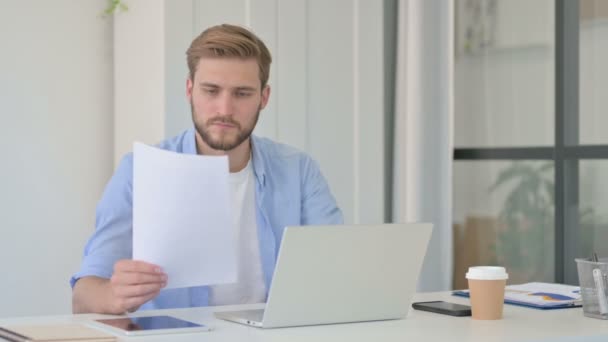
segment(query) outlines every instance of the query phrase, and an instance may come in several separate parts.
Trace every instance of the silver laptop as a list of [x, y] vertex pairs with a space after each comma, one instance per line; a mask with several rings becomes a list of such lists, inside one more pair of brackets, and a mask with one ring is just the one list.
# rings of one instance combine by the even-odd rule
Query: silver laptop
[[349, 225], [287, 227], [284, 233], [265, 309], [214, 313], [217, 318], [264, 328], [270, 328], [381, 320], [404, 318], [407, 314], [417, 285], [417, 281], [433, 226], [425, 223], [403, 224]]

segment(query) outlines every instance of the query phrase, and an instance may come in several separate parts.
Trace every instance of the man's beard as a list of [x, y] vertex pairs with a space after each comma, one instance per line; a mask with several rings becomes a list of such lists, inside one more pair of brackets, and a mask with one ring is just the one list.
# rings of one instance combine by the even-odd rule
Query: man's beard
[[[260, 114], [260, 110], [259, 108], [256, 114], [253, 123], [249, 126], [242, 128], [241, 125], [230, 116], [224, 116], [210, 119], [203, 123], [197, 122], [193, 106], [191, 105], [192, 118], [196, 130], [204, 142], [211, 148], [215, 150], [229, 151], [237, 147], [245, 141], [251, 136], [252, 132], [256, 125]], [[234, 126], [237, 131], [237, 135], [234, 138], [230, 139], [226, 136], [222, 136], [216, 140], [208, 130], [208, 127], [217, 122], [226, 123]]]

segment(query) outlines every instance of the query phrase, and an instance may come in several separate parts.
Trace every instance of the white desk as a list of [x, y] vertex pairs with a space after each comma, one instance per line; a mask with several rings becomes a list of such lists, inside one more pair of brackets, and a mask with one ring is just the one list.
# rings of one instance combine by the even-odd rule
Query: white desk
[[[547, 341], [566, 336], [586, 336], [590, 337], [603, 335], [608, 339], [608, 321], [584, 317], [580, 308], [543, 311], [509, 305], [505, 305], [503, 319], [496, 321], [477, 321], [467, 317], [454, 317], [415, 310], [411, 310], [407, 319], [398, 320], [317, 326], [270, 329], [261, 329], [215, 319], [212, 311], [232, 310], [242, 308], [259, 308], [263, 305], [236, 306], [147, 311], [136, 314], [140, 316], [159, 314], [166, 314], [211, 326], [213, 331], [195, 334], [177, 334], [148, 337], [121, 337], [119, 341], [228, 341], [233, 342], [254, 341], [287, 341], [291, 342], [306, 341], [359, 341], [372, 342], [397, 341], [401, 342], [412, 341]], [[45, 323], [77, 322], [104, 316], [87, 314], [86, 315], [33, 317], [0, 319], [0, 325], [20, 323], [26, 324]], [[452, 296], [448, 292], [417, 294], [414, 301], [445, 300], [458, 303], [468, 304], [468, 299]]]

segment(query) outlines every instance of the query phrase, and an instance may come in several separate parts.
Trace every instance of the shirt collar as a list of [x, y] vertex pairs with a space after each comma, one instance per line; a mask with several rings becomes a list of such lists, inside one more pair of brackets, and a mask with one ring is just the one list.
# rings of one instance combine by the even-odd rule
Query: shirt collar
[[263, 186], [265, 185], [265, 165], [264, 160], [262, 155], [261, 146], [262, 143], [260, 138], [252, 134], [251, 136], [252, 154], [252, 158], [254, 173], [259, 184]]
[[[260, 185], [265, 185], [265, 171], [264, 162], [261, 150], [261, 139], [255, 135], [251, 135], [252, 155], [253, 170], [257, 180]], [[196, 141], [194, 127], [187, 130], [185, 138], [183, 144], [183, 153], [188, 154], [197, 154]]]
[[194, 130], [194, 128], [189, 128], [186, 132], [185, 138], [183, 144], [183, 153], [188, 154], [197, 154], [196, 141]]

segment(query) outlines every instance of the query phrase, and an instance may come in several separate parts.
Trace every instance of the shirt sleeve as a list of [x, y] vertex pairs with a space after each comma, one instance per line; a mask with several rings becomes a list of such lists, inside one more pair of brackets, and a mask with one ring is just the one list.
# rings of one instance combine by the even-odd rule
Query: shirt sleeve
[[322, 174], [318, 165], [311, 157], [305, 157], [302, 162], [303, 173], [302, 174], [302, 209], [301, 217], [303, 225], [343, 224], [343, 216], [341, 210], [339, 209], [326, 181]]
[[96, 225], [94, 233], [85, 246], [83, 258], [80, 269], [69, 281], [72, 288], [80, 278], [87, 276], [95, 276], [103, 278], [111, 278], [115, 262], [121, 259], [132, 259], [132, 182], [133, 156], [130, 152], [123, 158], [114, 174], [107, 185], [101, 199], [96, 208]]

